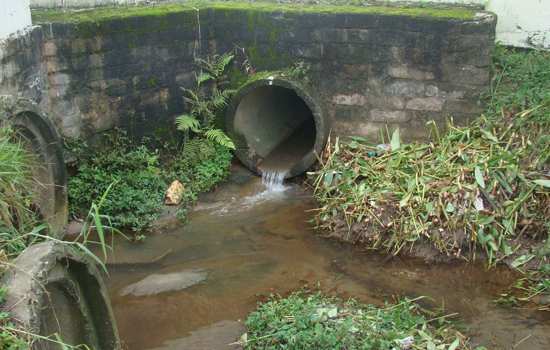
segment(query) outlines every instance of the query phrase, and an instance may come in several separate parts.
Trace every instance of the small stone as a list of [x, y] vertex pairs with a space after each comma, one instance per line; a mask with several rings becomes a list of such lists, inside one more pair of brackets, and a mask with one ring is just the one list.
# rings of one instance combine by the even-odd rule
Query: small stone
[[183, 290], [206, 280], [207, 274], [204, 270], [197, 269], [163, 274], [152, 274], [137, 282], [126, 286], [119, 295], [124, 296], [130, 295], [135, 296], [143, 296], [154, 295], [166, 292]]
[[177, 180], [174, 180], [170, 185], [166, 192], [165, 199], [165, 204], [168, 205], [177, 205], [181, 202], [183, 195], [184, 191], [184, 187], [182, 183]]

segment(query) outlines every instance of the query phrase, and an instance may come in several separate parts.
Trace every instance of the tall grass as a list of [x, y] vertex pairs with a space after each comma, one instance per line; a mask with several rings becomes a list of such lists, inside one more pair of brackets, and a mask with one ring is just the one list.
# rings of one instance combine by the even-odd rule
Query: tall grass
[[[112, 231], [110, 218], [100, 213], [101, 208], [110, 192], [110, 185], [96, 203], [92, 203], [85, 219], [80, 235], [70, 242], [56, 239], [47, 235], [48, 227], [46, 223], [41, 223], [32, 206], [33, 194], [29, 189], [35, 188], [31, 169], [34, 164], [33, 156], [27, 152], [23, 143], [12, 129], [1, 126], [0, 131], [0, 276], [5, 267], [11, 266], [10, 260], [16, 257], [27, 247], [40, 241], [48, 240], [72, 247], [94, 261], [107, 273], [105, 265], [101, 259], [90, 251], [89, 245], [99, 245], [105, 259], [110, 248], [106, 241], [106, 233], [108, 229]], [[89, 349], [85, 345], [77, 346], [71, 346], [64, 343], [58, 336], [48, 337], [31, 333], [17, 325], [7, 312], [0, 312], [0, 348], [18, 350], [29, 349], [33, 341], [41, 339], [54, 343], [65, 349]], [[4, 297], [7, 291], [5, 287], [0, 287], [0, 306], [4, 301]], [[92, 233], [98, 237], [98, 241], [92, 240]]]
[[458, 127], [450, 123], [443, 133], [432, 123], [426, 126], [432, 129], [431, 143], [401, 144], [398, 131], [384, 141], [391, 144], [390, 151], [384, 153], [366, 140], [358, 138], [329, 145], [322, 160], [322, 169], [314, 174], [315, 195], [321, 205], [316, 216], [317, 224], [345, 239], [360, 242], [372, 248], [385, 248], [394, 253], [413, 248], [418, 242], [427, 242], [442, 254], [463, 257], [474, 254], [481, 249], [486, 253], [491, 264], [507, 258], [515, 258], [513, 265], [520, 266], [536, 255], [544, 263], [550, 250], [536, 249], [549, 237], [550, 197], [550, 54], [536, 51], [525, 52], [498, 48], [494, 60], [494, 79], [485, 99], [487, 106], [486, 112], [468, 127]]
[[15, 131], [8, 127], [0, 127], [0, 249], [9, 256], [17, 255], [30, 242], [16, 238], [23, 233], [33, 231], [40, 230], [44, 227], [37, 226], [37, 217], [35, 213], [32, 209], [31, 193], [29, 189], [33, 188], [33, 182], [31, 170], [33, 162], [33, 157], [25, 148], [23, 142], [17, 136]]

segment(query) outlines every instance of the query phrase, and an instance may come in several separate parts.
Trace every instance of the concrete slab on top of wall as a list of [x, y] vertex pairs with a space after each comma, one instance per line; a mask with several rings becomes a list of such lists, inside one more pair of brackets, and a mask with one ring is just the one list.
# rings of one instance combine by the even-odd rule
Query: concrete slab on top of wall
[[[506, 45], [531, 48], [550, 49], [550, 1], [546, 0], [425, 0], [383, 0], [382, 2], [435, 4], [471, 5], [484, 7], [497, 14], [498, 19], [496, 40]], [[45, 7], [49, 8], [56, 7], [90, 7], [107, 5], [134, 4], [157, 2], [179, 1], [177, 0], [31, 0], [31, 7]]]
[[518, 47], [543, 49], [550, 50], [550, 1], [546, 0], [436, 0], [411, 0], [407, 1], [399, 0], [385, 0], [392, 2], [425, 3], [473, 5], [485, 6], [485, 9], [493, 12], [498, 15], [498, 20], [496, 32], [496, 40], [506, 45]]

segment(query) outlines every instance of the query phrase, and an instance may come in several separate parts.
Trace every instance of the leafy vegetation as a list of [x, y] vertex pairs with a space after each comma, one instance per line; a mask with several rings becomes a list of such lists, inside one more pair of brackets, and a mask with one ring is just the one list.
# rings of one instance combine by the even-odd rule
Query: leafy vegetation
[[118, 130], [109, 137], [103, 151], [97, 152], [87, 149], [78, 155], [79, 161], [78, 171], [76, 175], [69, 178], [68, 190], [70, 207], [70, 212], [77, 216], [84, 216], [91, 202], [97, 201], [110, 186], [112, 187], [109, 197], [105, 199], [102, 209], [103, 213], [111, 218], [113, 226], [122, 229], [126, 228], [136, 231], [147, 229], [154, 220], [158, 218], [162, 206], [163, 194], [167, 184], [162, 178], [158, 154], [145, 146], [133, 143], [122, 131]]
[[[20, 336], [15, 332], [10, 329], [15, 327], [7, 312], [0, 311], [0, 349], [11, 350], [24, 350], [28, 349], [28, 341]], [[5, 301], [5, 296], [7, 291], [5, 287], [0, 287], [0, 307]]]
[[181, 212], [186, 212], [186, 206], [192, 204], [200, 193], [211, 189], [228, 175], [232, 156], [231, 150], [206, 138], [192, 138], [180, 147], [168, 146], [160, 151], [151, 149], [144, 145], [134, 142], [122, 130], [116, 130], [107, 137], [107, 141], [100, 151], [94, 150], [87, 146], [72, 147], [77, 151], [75, 155], [78, 161], [76, 174], [69, 179], [69, 195], [70, 211], [73, 215], [81, 217], [87, 214], [90, 203], [99, 199], [110, 186], [109, 196], [102, 201], [101, 212], [110, 218], [112, 226], [118, 229], [129, 229], [135, 232], [146, 231], [160, 215], [163, 204], [164, 194], [169, 182], [177, 179], [184, 185], [185, 189]]
[[467, 127], [458, 127], [450, 123], [443, 134], [431, 123], [431, 143], [401, 144], [398, 130], [388, 137], [389, 147], [377, 147], [360, 138], [329, 145], [322, 159], [322, 169], [314, 174], [315, 195], [321, 205], [316, 217], [317, 224], [347, 240], [361, 243], [373, 248], [384, 248], [394, 253], [409, 249], [419, 242], [429, 243], [441, 253], [460, 257], [475, 254], [480, 248], [487, 254], [490, 265], [506, 259], [514, 268], [528, 263], [543, 267], [550, 253], [549, 231], [550, 203], [550, 134], [550, 57], [548, 53], [532, 51], [527, 52], [498, 48], [494, 60], [494, 77], [490, 93], [486, 96], [487, 112]]
[[189, 130], [194, 133], [227, 148], [236, 149], [233, 141], [220, 129], [216, 127], [217, 114], [226, 107], [229, 99], [235, 90], [225, 89], [229, 82], [227, 78], [227, 72], [229, 65], [235, 56], [226, 53], [222, 55], [216, 55], [205, 60], [201, 59], [197, 59], [200, 71], [196, 76], [196, 85], [195, 89], [190, 89], [182, 88], [185, 94], [184, 101], [190, 105], [190, 111], [176, 118], [176, 123], [178, 130], [183, 131], [187, 141]]
[[319, 293], [309, 294], [302, 292], [296, 292], [285, 298], [273, 297], [249, 315], [246, 321], [247, 333], [240, 339], [247, 349], [305, 349], [319, 350], [326, 349], [374, 349], [378, 350], [389, 349], [469, 349], [468, 340], [459, 332], [453, 329], [445, 316], [430, 315], [411, 300], [404, 299], [393, 305], [387, 304], [382, 308], [371, 305], [363, 305], [354, 300], [343, 301], [339, 299], [325, 296]]
[[78, 159], [77, 174], [69, 179], [70, 210], [73, 215], [81, 216], [90, 202], [98, 198], [108, 187], [112, 186], [111, 195], [103, 202], [103, 212], [111, 218], [113, 226], [120, 229], [130, 229], [135, 232], [146, 230], [159, 216], [162, 208], [164, 192], [168, 183], [176, 179], [183, 183], [185, 189], [183, 203], [178, 215], [183, 219], [186, 215], [187, 207], [195, 201], [199, 193], [210, 190], [217, 183], [227, 176], [232, 156], [231, 150], [236, 148], [232, 141], [221, 129], [217, 128], [217, 116], [225, 108], [233, 90], [226, 89], [228, 82], [226, 71], [233, 58], [230, 54], [214, 56], [205, 60], [197, 59], [199, 71], [196, 75], [196, 87], [192, 89], [183, 89], [185, 94], [184, 98], [189, 107], [189, 112], [176, 118], [176, 127], [185, 133], [182, 147], [164, 145], [162, 154], [157, 150], [153, 150], [142, 144], [130, 140], [123, 131], [117, 130], [108, 137], [102, 151], [98, 152], [81, 143], [66, 142], [75, 158]]

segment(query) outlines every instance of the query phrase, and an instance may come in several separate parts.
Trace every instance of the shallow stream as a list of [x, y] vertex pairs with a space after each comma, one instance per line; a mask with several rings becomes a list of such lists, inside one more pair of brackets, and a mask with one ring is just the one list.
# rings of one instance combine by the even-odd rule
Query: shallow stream
[[493, 300], [513, 282], [515, 276], [506, 269], [485, 270], [482, 266], [467, 264], [427, 264], [420, 260], [395, 258], [365, 252], [351, 246], [322, 238], [315, 234], [308, 223], [314, 204], [309, 193], [293, 185], [267, 192], [260, 179], [239, 168], [233, 171], [229, 181], [217, 190], [203, 197], [190, 214], [188, 223], [170, 225], [141, 243], [132, 243], [121, 240], [115, 241], [115, 254], [109, 261], [110, 276], [108, 283], [120, 333], [127, 349], [135, 350], [156, 349], [230, 349], [239, 347], [229, 345], [244, 332], [243, 320], [257, 303], [273, 293], [284, 294], [307, 285], [318, 286], [327, 293], [344, 297], [352, 296], [368, 303], [381, 304], [395, 296], [428, 296], [422, 303], [429, 308], [444, 307], [446, 313], [458, 312], [462, 323], [476, 344], [481, 344], [490, 349], [550, 349], [550, 318], [548, 313], [507, 308], [496, 305]]

